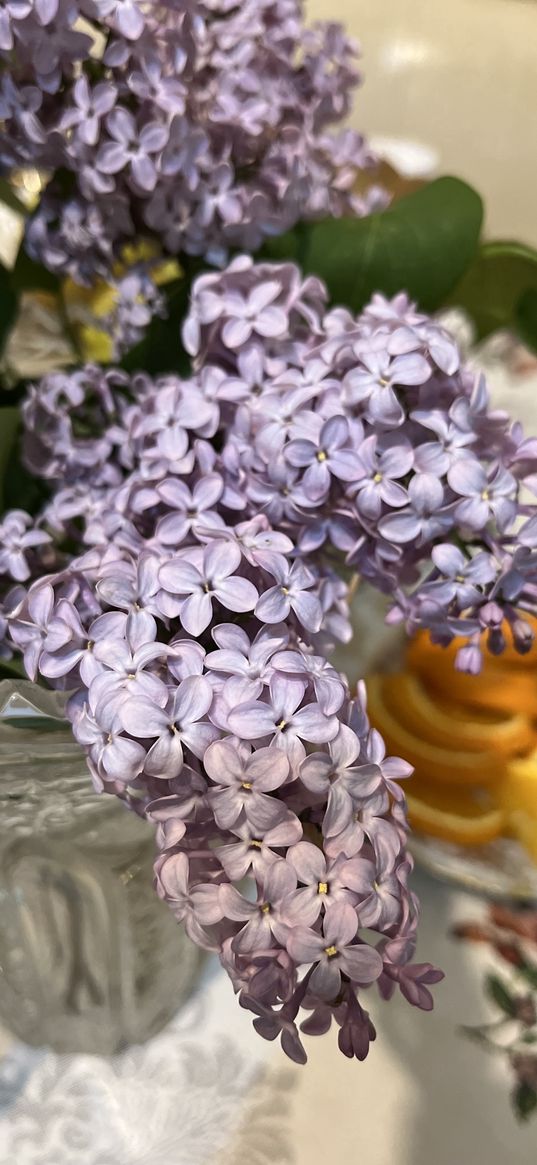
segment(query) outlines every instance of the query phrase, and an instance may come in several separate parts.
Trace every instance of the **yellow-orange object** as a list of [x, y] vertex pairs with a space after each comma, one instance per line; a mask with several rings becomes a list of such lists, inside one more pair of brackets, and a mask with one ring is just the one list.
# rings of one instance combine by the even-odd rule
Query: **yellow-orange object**
[[[407, 663], [409, 670], [415, 673], [426, 683], [429, 690], [444, 699], [477, 707], [510, 713], [517, 712], [537, 719], [537, 669], [533, 652], [528, 656], [515, 656], [520, 663], [515, 665], [513, 649], [507, 649], [508, 658], [486, 656], [482, 672], [477, 676], [455, 671], [454, 658], [463, 641], [455, 640], [446, 648], [432, 644], [427, 633], [422, 633], [411, 641], [407, 653]], [[531, 657], [533, 662], [532, 667], [528, 667], [527, 660]]]
[[410, 672], [385, 676], [380, 686], [383, 698], [389, 711], [408, 732], [441, 747], [472, 752], [492, 751], [497, 755], [504, 757], [516, 756], [528, 751], [534, 743], [534, 731], [527, 717], [515, 711], [509, 712], [468, 708], [459, 703], [448, 703], [430, 690], [418, 676]]
[[526, 757], [514, 760], [508, 764], [505, 777], [498, 785], [497, 794], [498, 802], [507, 812], [521, 810], [533, 816], [537, 824], [537, 753], [534, 752]]
[[[485, 655], [483, 669], [478, 677], [456, 671], [454, 665], [456, 653], [464, 640], [454, 640], [446, 649], [433, 644], [427, 633], [420, 633], [410, 642], [407, 652], [407, 669], [401, 675], [371, 676], [367, 684], [371, 721], [381, 731], [391, 751], [402, 755], [415, 767], [415, 775], [405, 782], [411, 826], [423, 833], [462, 845], [483, 845], [504, 833], [516, 837], [537, 863], [537, 661], [533, 652], [520, 657], [512, 645], [509, 629], [505, 629], [508, 645], [502, 656]], [[537, 621], [529, 619], [537, 631]]]
[[417, 830], [449, 842], [473, 847], [491, 842], [501, 834], [504, 826], [504, 812], [494, 804], [488, 790], [474, 788], [458, 789], [435, 787], [412, 776], [405, 784], [410, 825]]
[[417, 777], [426, 782], [454, 785], [485, 785], [497, 780], [505, 773], [505, 759], [492, 748], [479, 752], [460, 747], [455, 726], [452, 735], [453, 747], [435, 744], [421, 735], [416, 735], [407, 725], [404, 710], [398, 715], [392, 712], [389, 701], [389, 690], [399, 677], [376, 675], [367, 678], [368, 711], [372, 723], [381, 733], [390, 751], [405, 758], [414, 768]]

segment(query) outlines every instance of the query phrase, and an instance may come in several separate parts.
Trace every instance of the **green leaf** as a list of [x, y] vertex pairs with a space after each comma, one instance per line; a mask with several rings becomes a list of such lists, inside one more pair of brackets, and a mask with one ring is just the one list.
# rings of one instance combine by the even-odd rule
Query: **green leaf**
[[[470, 264], [477, 250], [483, 215], [482, 199], [471, 187], [454, 177], [443, 177], [397, 201], [386, 210], [363, 218], [327, 219], [313, 225], [297, 237], [296, 231], [285, 237], [293, 255], [308, 273], [317, 274], [326, 282], [332, 301], [344, 304], [359, 312], [377, 290], [391, 297], [403, 289], [425, 309], [434, 310], [443, 304]], [[265, 245], [265, 252], [281, 259], [282, 240]]]
[[13, 286], [11, 274], [4, 266], [0, 264], [0, 356], [2, 353], [16, 316], [18, 305], [18, 298]]
[[537, 293], [537, 250], [520, 243], [509, 241], [497, 241], [484, 244], [463, 278], [450, 296], [451, 303], [465, 309], [473, 320], [479, 340], [501, 329], [517, 329], [523, 339], [535, 346], [537, 342], [537, 322], [535, 316], [535, 305], [532, 296], [527, 300], [528, 293]]
[[8, 407], [0, 408], [0, 512], [4, 511], [4, 480], [6, 473], [12, 450], [16, 442], [18, 436], [20, 421], [20, 414], [18, 408]]
[[479, 1027], [475, 1027], [467, 1025], [461, 1025], [458, 1029], [461, 1035], [481, 1045], [489, 1052], [494, 1052], [498, 1049], [492, 1042], [483, 1030]]
[[[22, 463], [17, 440], [12, 444], [10, 454], [3, 474], [2, 509], [20, 508], [35, 516], [42, 507], [48, 496], [49, 492], [45, 483], [31, 474]], [[0, 409], [0, 426], [2, 422], [2, 415], [5, 410]]]
[[517, 332], [524, 343], [530, 348], [537, 353], [537, 288], [529, 288], [521, 297], [516, 306], [515, 319]]
[[513, 1093], [513, 1100], [516, 1113], [520, 1120], [527, 1120], [537, 1108], [537, 1092], [528, 1083], [519, 1083], [516, 1087]]
[[24, 203], [20, 201], [9, 181], [5, 179], [0, 179], [0, 202], [21, 216], [26, 217], [28, 213], [28, 209]]
[[516, 1011], [516, 1002], [509, 992], [502, 980], [493, 974], [488, 974], [485, 980], [485, 985], [487, 993], [506, 1015], [515, 1017]]
[[532, 988], [537, 990], [537, 966], [529, 961], [525, 958], [521, 956], [521, 962], [519, 963], [517, 968], [519, 975], [521, 975]]
[[190, 285], [187, 279], [182, 278], [171, 283], [164, 289], [167, 301], [167, 318], [153, 317], [141, 342], [124, 355], [120, 365], [128, 372], [142, 370], [152, 375], [171, 372], [187, 375], [190, 371], [190, 360], [182, 345], [181, 338], [181, 324], [187, 309], [190, 290]]
[[23, 246], [20, 247], [12, 273], [12, 285], [18, 292], [29, 291], [46, 291], [58, 293], [60, 286], [59, 278], [39, 263], [30, 258]]

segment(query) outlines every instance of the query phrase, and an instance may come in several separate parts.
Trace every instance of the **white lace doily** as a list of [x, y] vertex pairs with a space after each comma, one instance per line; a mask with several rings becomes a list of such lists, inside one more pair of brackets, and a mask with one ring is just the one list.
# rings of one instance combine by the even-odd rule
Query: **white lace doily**
[[[85, 1055], [62, 1056], [13, 1044], [0, 1064], [0, 1165], [210, 1165], [224, 1162], [239, 1165], [236, 1149], [229, 1155], [236, 1136], [245, 1147], [246, 1158], [240, 1165], [291, 1160], [283, 1143], [279, 1157], [273, 1156], [275, 1130], [266, 1128], [270, 1108], [257, 1097], [266, 1062], [272, 1049], [253, 1032], [249, 1016], [238, 1007], [228, 979], [212, 965], [194, 998], [162, 1033], [146, 1044], [109, 1058]], [[257, 1098], [257, 1130], [252, 1128], [252, 1138], [246, 1135], [245, 1114]], [[273, 1085], [282, 1092], [280, 1059]]]

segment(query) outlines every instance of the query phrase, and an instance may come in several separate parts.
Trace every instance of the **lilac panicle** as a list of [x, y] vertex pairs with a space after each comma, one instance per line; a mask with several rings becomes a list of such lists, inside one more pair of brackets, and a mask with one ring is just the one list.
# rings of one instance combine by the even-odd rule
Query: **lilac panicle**
[[91, 367], [47, 378], [29, 390], [24, 409], [26, 463], [49, 485], [50, 497], [35, 521], [18, 511], [3, 517], [2, 617], [31, 677], [41, 676], [68, 694], [67, 710], [96, 787], [116, 794], [154, 823], [157, 838], [156, 887], [196, 942], [218, 953], [261, 1037], [280, 1038], [286, 1054], [303, 1063], [302, 1035], [318, 1034], [336, 1022], [342, 1053], [363, 1058], [375, 1033], [364, 1003], [374, 984], [385, 998], [398, 988], [411, 1003], [429, 1009], [436, 970], [413, 962], [419, 906], [409, 884], [405, 802], [400, 782], [411, 770], [403, 760], [386, 756], [382, 739], [369, 726], [362, 687], [356, 693], [329, 662], [330, 645], [350, 635], [346, 589], [337, 564], [358, 572], [392, 597], [392, 619], [404, 619], [409, 629], [428, 627], [439, 643], [464, 638], [458, 665], [478, 671], [482, 649], [502, 650], [508, 625], [518, 650], [528, 651], [532, 634], [524, 615], [537, 613], [535, 508], [520, 491], [534, 484], [536, 445], [503, 415], [490, 412], [485, 384], [461, 364], [456, 344], [402, 295], [389, 302], [378, 295], [359, 316], [327, 307], [325, 288], [290, 264], [257, 266], [241, 255], [226, 270], [197, 279], [183, 333], [194, 364], [190, 380], [171, 374], [158, 379]]
[[[68, 274], [83, 284], [110, 275], [126, 244], [144, 239], [157, 242], [160, 253], [202, 256], [211, 264], [222, 265], [231, 250], [255, 251], [265, 239], [288, 230], [300, 219], [363, 213], [382, 203], [383, 194], [373, 185], [365, 195], [356, 194], [356, 179], [375, 162], [360, 133], [341, 127], [360, 79], [357, 48], [334, 22], [306, 27], [301, 0], [188, 0], [120, 0], [61, 0], [57, 3], [7, 1], [2, 7], [0, 26], [0, 117], [2, 124], [0, 167], [5, 176], [29, 166], [51, 177], [26, 230], [26, 245], [31, 255], [57, 274]], [[118, 306], [108, 324], [116, 342], [133, 343], [150, 314], [160, 310], [161, 302], [147, 270], [140, 268], [117, 285]], [[240, 301], [227, 333], [238, 347], [248, 337], [254, 304], [246, 298]], [[256, 290], [262, 336], [278, 325], [277, 309], [271, 306], [270, 289]]]

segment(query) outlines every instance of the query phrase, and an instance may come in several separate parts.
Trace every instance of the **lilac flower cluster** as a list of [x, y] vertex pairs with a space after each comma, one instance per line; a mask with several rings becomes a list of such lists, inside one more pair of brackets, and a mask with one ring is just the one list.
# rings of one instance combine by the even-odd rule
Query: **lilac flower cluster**
[[405, 619], [409, 632], [426, 625], [438, 642], [447, 643], [457, 634], [469, 642], [459, 653], [458, 667], [478, 672], [484, 642], [493, 652], [503, 651], [505, 626], [509, 625], [518, 651], [530, 649], [533, 635], [523, 613], [537, 611], [537, 509], [526, 499], [537, 492], [537, 438], [527, 438], [505, 413], [490, 411], [485, 379], [462, 366], [455, 341], [434, 320], [418, 312], [403, 293], [389, 301], [377, 295], [357, 320], [345, 309], [324, 310], [322, 284], [309, 279], [306, 294], [293, 267], [258, 267], [240, 257], [223, 274], [203, 276], [196, 282], [183, 337], [204, 387], [226, 371], [229, 383], [247, 383], [250, 395], [237, 406], [233, 425], [227, 429], [223, 459], [236, 503], [252, 513], [260, 511], [292, 537], [300, 557], [308, 562], [338, 552], [349, 566], [393, 598], [391, 621]]
[[6, 0], [0, 13], [0, 117], [3, 126], [0, 165], [5, 174], [30, 165], [52, 176], [26, 234], [29, 252], [51, 269], [86, 283], [110, 272], [126, 241], [145, 235], [158, 238], [166, 252], [203, 256], [220, 265], [232, 248], [256, 250], [266, 236], [282, 233], [303, 218], [365, 212], [384, 198], [377, 188], [364, 197], [353, 192], [357, 177], [373, 160], [361, 136], [352, 130], [330, 131], [349, 111], [352, 92], [359, 81], [356, 47], [333, 22], [305, 28], [301, 0], [146, 0]]
[[[354, 695], [323, 653], [326, 642], [349, 634], [344, 585], [315, 534], [313, 549], [300, 549], [304, 537], [332, 518], [326, 513], [332, 489], [355, 505], [355, 485], [365, 477], [359, 461], [361, 421], [344, 401], [336, 408], [337, 379], [322, 353], [325, 345], [339, 345], [337, 319], [325, 313], [323, 288], [290, 265], [257, 268], [242, 259], [219, 278], [197, 281], [185, 341], [198, 352], [199, 372], [188, 382], [171, 375], [158, 380], [90, 369], [50, 376], [32, 390], [25, 406], [27, 463], [50, 483], [62, 479], [35, 526], [54, 535], [57, 563], [25, 589], [18, 582], [5, 599], [11, 639], [30, 674], [68, 692], [67, 710], [96, 787], [116, 794], [156, 825], [156, 886], [196, 942], [218, 953], [261, 1036], [280, 1039], [287, 1054], [301, 1063], [306, 1058], [300, 1034], [323, 1033], [336, 1020], [342, 1052], [363, 1059], [375, 1034], [363, 994], [374, 982], [386, 998], [398, 987], [415, 1006], [432, 1007], [428, 986], [442, 976], [427, 964], [413, 964], [418, 910], [409, 877], [404, 796], [398, 780], [411, 772], [405, 761], [386, 757], [382, 739], [368, 724], [362, 687]], [[15, 577], [16, 559], [5, 562]]]
[[355, 696], [326, 656], [330, 642], [350, 636], [345, 586], [337, 567], [345, 562], [393, 596], [396, 616], [430, 628], [440, 641], [465, 634], [461, 664], [476, 668], [483, 641], [501, 651], [506, 621], [521, 651], [532, 642], [523, 611], [535, 611], [536, 508], [520, 501], [520, 485], [533, 489], [537, 443], [488, 407], [485, 385], [463, 367], [452, 338], [401, 295], [390, 302], [377, 295], [357, 320], [344, 310], [326, 310], [324, 287], [290, 265], [256, 265], [241, 256], [226, 271], [197, 279], [182, 337], [194, 360], [193, 378], [132, 376], [93, 368], [47, 377], [31, 391], [24, 411], [27, 463], [49, 483], [62, 478], [34, 527], [53, 536], [57, 562], [24, 590], [19, 581], [19, 542], [2, 564], [17, 584], [4, 599], [11, 640], [24, 657], [26, 670], [69, 692], [67, 709], [97, 788], [116, 793], [157, 825], [157, 888], [197, 942], [219, 954], [262, 1037], [277, 1038], [296, 1061], [305, 1058], [299, 1031], [323, 1033], [335, 1019], [343, 1052], [363, 1058], [375, 1033], [363, 1003], [363, 990], [375, 982], [384, 996], [398, 987], [414, 1005], [432, 1006], [427, 986], [440, 976], [429, 965], [412, 965], [418, 905], [408, 883], [404, 797], [398, 781], [411, 771], [404, 761], [385, 757], [382, 740], [368, 725], [362, 689]]

